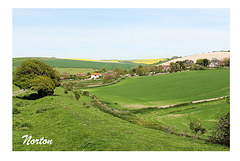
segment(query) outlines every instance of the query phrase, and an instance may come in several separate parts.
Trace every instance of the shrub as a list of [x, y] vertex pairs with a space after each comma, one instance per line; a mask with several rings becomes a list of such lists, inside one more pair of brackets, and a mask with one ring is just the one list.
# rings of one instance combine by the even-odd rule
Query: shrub
[[199, 119], [194, 118], [193, 121], [190, 117], [189, 128], [193, 131], [194, 135], [194, 138], [196, 138], [199, 136], [197, 135], [199, 131], [200, 132], [202, 133], [198, 134], [201, 135], [205, 134], [207, 130], [205, 129], [207, 128], [202, 127], [202, 124]]
[[219, 118], [218, 123], [217, 121], [216, 129], [212, 134], [210, 137], [210, 141], [214, 143], [220, 144], [230, 147], [230, 113], [227, 113], [227, 114]]
[[221, 63], [221, 67], [222, 66], [230, 67], [230, 58], [224, 58]]
[[68, 90], [66, 88], [64, 91], [65, 94], [68, 94]]
[[103, 79], [104, 83], [106, 83], [114, 80], [114, 78], [115, 74], [111, 72], [107, 72], [104, 77]]
[[91, 97], [92, 99], [96, 99], [98, 98], [94, 95], [92, 95]]
[[74, 93], [75, 97], [77, 100], [78, 101], [80, 97], [80, 95], [79, 91], [76, 90], [72, 93]]
[[69, 85], [67, 88], [68, 91], [72, 91], [72, 89]]
[[[221, 117], [220, 116], [216, 125], [216, 130], [212, 132], [212, 135], [210, 137], [210, 141], [214, 143], [220, 144], [230, 147], [230, 113], [228, 112], [227, 114]], [[229, 96], [227, 98], [226, 96], [226, 101], [230, 106], [230, 96]]]
[[89, 96], [89, 92], [87, 91], [83, 91], [82, 93], [84, 94], [82, 95]]
[[198, 64], [195, 64], [193, 68], [195, 70], [205, 70], [207, 68]]

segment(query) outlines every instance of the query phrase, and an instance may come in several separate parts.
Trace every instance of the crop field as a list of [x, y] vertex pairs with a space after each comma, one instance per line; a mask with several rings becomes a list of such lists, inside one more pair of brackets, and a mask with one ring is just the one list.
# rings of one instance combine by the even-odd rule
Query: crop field
[[[34, 99], [31, 91], [13, 97], [13, 115], [12, 117], [13, 127], [12, 135], [13, 139], [13, 143], [12, 147], [13, 151], [37, 151], [41, 150], [46, 151], [114, 151], [184, 151], [229, 151], [229, 148], [221, 145], [213, 144], [200, 140], [192, 140], [186, 137], [180, 137], [157, 130], [142, 127], [104, 112], [96, 107], [92, 106], [92, 97], [82, 96], [78, 102], [73, 96], [73, 93], [64, 94], [64, 89], [61, 87], [56, 88], [53, 96], [47, 96], [42, 98]], [[39, 139], [43, 137], [48, 140], [52, 139], [52, 144], [38, 145], [37, 144], [29, 145], [23, 144], [22, 136], [27, 135], [25, 134], [32, 135], [33, 139]]]
[[103, 62], [110, 62], [119, 63], [119, 61], [117, 60], [100, 60], [90, 59], [86, 59], [72, 58], [67, 58], [71, 60], [76, 60], [89, 61]]
[[[90, 61], [76, 60], [65, 59], [47, 58], [40, 58], [37, 60], [39, 60], [51, 66], [51, 67], [68, 68], [84, 68], [99, 69], [103, 67], [104, 67], [107, 69], [112, 70], [116, 68], [116, 67], [120, 67], [120, 68], [129, 70], [139, 64], [135, 63], [123, 63], [105, 62]], [[13, 67], [16, 67], [20, 65], [20, 64], [26, 59], [17, 61], [18, 58], [15, 58], [14, 62], [13, 60]], [[31, 58], [34, 59], [36, 58]]]
[[167, 59], [138, 59], [136, 60], [131, 61], [134, 63], [150, 64], [158, 63], [159, 61], [163, 61]]
[[[102, 84], [104, 80], [94, 80], [78, 82], [76, 90], [89, 91], [90, 95], [81, 94], [79, 101], [77, 101], [72, 90], [65, 94], [64, 85], [55, 89], [54, 95], [39, 98], [35, 91], [29, 90], [12, 97], [13, 114], [12, 115], [12, 135], [13, 141], [12, 150], [15, 151], [120, 151], [229, 151], [230, 149], [225, 146], [204, 141], [204, 139], [208, 139], [211, 134], [215, 129], [218, 117], [224, 115], [230, 111], [229, 105], [225, 99], [221, 99], [209, 102], [199, 103], [193, 104], [188, 102], [230, 95], [230, 69], [217, 69], [215, 70], [191, 71], [164, 74], [152, 76], [132, 77], [126, 78], [121, 80], [115, 84], [99, 87], [88, 88], [87, 86], [94, 84]], [[191, 139], [194, 135], [189, 126], [190, 119], [198, 119], [208, 131], [197, 139]], [[53, 144], [40, 146], [36, 144], [30, 145], [23, 144], [22, 137], [27, 134], [30, 135], [35, 139], [39, 139], [43, 137], [47, 139], [52, 139]], [[59, 73], [66, 72], [73, 74], [84, 72], [92, 72], [94, 68], [72, 67], [54, 67]], [[41, 58], [41, 61], [57, 62], [62, 59], [49, 58]], [[163, 105], [177, 104], [182, 103], [185, 104], [167, 108], [157, 108]], [[26, 59], [26, 58], [14, 60], [15, 65]], [[17, 86], [13, 85], [13, 93], [20, 90]], [[82, 60], [66, 60], [69, 61], [80, 61]], [[84, 62], [94, 63], [90, 61], [82, 61]], [[70, 66], [74, 64], [66, 64]], [[12, 68], [15, 70], [16, 66]]]
[[82, 73], [86, 73], [90, 72], [90, 73], [94, 72], [94, 70], [89, 68], [63, 68], [55, 67], [57, 68], [53, 68], [55, 69], [61, 74], [64, 72], [66, 72], [70, 74]]
[[122, 63], [130, 63], [145, 64], [151, 64], [158, 63], [156, 62], [167, 60], [165, 59], [144, 59], [128, 60], [102, 60], [86, 59], [70, 58], [68, 59], [73, 60], [77, 60], [88, 61], [103, 62], [107, 62]]
[[89, 61], [99, 61], [101, 60], [89, 59], [85, 59], [73, 58], [66, 58], [72, 60], [76, 60]]
[[216, 70], [196, 71], [192, 71], [175, 73], [171, 73], [162, 75], [137, 77], [132, 77], [122, 80], [118, 83], [113, 85], [102, 87], [87, 89], [90, 93], [96, 95], [100, 99], [106, 101], [119, 103], [123, 107], [133, 108], [137, 108], [166, 105], [181, 103], [192, 101], [214, 98], [229, 95], [230, 91], [230, 70], [226, 69], [227, 70]]

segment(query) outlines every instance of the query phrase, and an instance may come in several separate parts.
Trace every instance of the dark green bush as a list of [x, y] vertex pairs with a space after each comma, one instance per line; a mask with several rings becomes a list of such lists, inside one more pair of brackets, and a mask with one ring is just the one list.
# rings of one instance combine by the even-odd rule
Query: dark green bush
[[216, 125], [216, 129], [212, 134], [210, 137], [210, 141], [214, 143], [220, 144], [230, 147], [230, 113], [227, 113], [227, 114], [219, 118], [219, 119]]
[[[219, 117], [218, 121], [216, 125], [216, 130], [212, 132], [212, 135], [210, 137], [210, 141], [214, 143], [220, 144], [230, 147], [230, 115], [229, 111], [226, 115]], [[230, 106], [230, 96], [229, 96], [227, 98], [226, 96], [226, 101]]]
[[13, 84], [17, 86], [21, 89], [29, 89], [36, 90], [40, 96], [52, 95], [54, 92], [55, 87], [61, 86], [60, 85], [60, 76], [58, 72], [48, 65], [38, 60], [29, 59], [23, 62], [22, 62], [20, 66], [14, 71], [13, 76]]
[[77, 100], [78, 101], [80, 97], [80, 92], [77, 90], [76, 90], [72, 93], [74, 93], [75, 97]]
[[88, 96], [90, 94], [88, 93], [90, 92], [86, 91], [81, 92], [84, 94], [82, 95]]
[[65, 94], [68, 94], [68, 90], [66, 88], [64, 91]]
[[[192, 120], [190, 117], [189, 120], [190, 118], [189, 127], [193, 132], [194, 134], [194, 138], [196, 138], [200, 135], [201, 135], [205, 134], [207, 130], [205, 129], [207, 128], [202, 127], [202, 124], [199, 119], [195, 118]], [[200, 134], [197, 133], [200, 132]]]

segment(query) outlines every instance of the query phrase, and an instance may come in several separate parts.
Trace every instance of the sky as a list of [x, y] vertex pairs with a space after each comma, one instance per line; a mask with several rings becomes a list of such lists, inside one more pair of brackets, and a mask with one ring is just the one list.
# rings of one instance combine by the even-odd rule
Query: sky
[[99, 60], [106, 59], [142, 59], [165, 58], [170, 58], [173, 56], [184, 56], [222, 50], [230, 50], [230, 9], [225, 8], [205, 9], [168, 9], [164, 8], [132, 9], [105, 9], [101, 8], [95, 9], [68, 8], [64, 9], [33, 9], [15, 8], [12, 10], [13, 48], [13, 57], [46, 57], [69, 58], [95, 59]]

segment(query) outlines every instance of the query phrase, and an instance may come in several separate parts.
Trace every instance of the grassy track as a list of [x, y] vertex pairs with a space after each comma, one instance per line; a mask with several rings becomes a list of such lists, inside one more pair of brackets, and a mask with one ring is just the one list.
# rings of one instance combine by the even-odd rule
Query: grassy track
[[133, 77], [123, 80], [119, 83], [110, 86], [100, 87], [88, 89], [91, 93], [97, 96], [102, 100], [111, 102], [115, 102], [123, 106], [133, 108], [137, 108], [149, 106], [156, 106], [172, 104], [180, 103], [218, 97], [230, 94], [229, 93], [230, 81], [229, 70], [207, 70], [205, 71], [193, 71], [177, 73], [173, 73], [162, 75], [142, 77]]
[[[17, 114], [13, 114], [13, 133], [12, 131], [13, 143], [12, 147], [14, 151], [36, 151], [40, 150], [61, 151], [83, 151], [81, 150], [89, 151], [129, 151], [127, 150], [136, 151], [163, 151], [195, 151], [221, 151], [225, 150], [229, 151], [229, 148], [220, 145], [212, 144], [199, 140], [192, 140], [188, 138], [184, 138], [156, 130], [142, 127], [135, 125], [103, 112], [96, 108], [91, 106], [90, 101], [93, 100], [89, 97], [82, 96], [78, 103], [76, 100], [69, 97], [73, 93], [63, 94], [64, 89], [60, 87], [55, 89], [55, 95], [33, 100], [23, 99], [23, 97], [13, 97], [13, 107], [18, 109], [21, 113]], [[36, 145], [38, 144], [29, 145], [23, 144], [22, 136], [31, 134], [34, 139], [39, 139], [43, 137], [47, 139], [53, 139], [53, 145]], [[21, 95], [26, 95], [26, 93]]]
[[227, 104], [225, 98], [224, 99], [215, 101], [196, 104], [191, 104], [177, 107], [173, 107], [165, 109], [145, 110], [142, 112], [137, 113], [137, 117], [153, 123], [159, 124], [173, 128], [176, 132], [181, 133], [185, 133], [189, 135], [193, 135], [193, 132], [190, 130], [189, 125], [190, 119], [198, 119], [201, 121], [203, 128], [204, 126], [207, 130], [206, 134], [202, 137], [206, 138], [211, 135], [212, 130], [214, 130], [219, 116], [222, 116], [229, 112], [229, 105]]
[[[51, 66], [52, 67], [69, 68], [84, 68], [99, 69], [103, 67], [104, 67], [107, 69], [112, 70], [116, 68], [116, 67], [120, 67], [120, 68], [129, 70], [130, 69], [134, 67], [139, 64], [133, 63], [125, 63], [101, 62], [88, 61], [76, 60], [65, 59], [47, 58], [39, 58], [37, 59]], [[18, 58], [15, 58], [13, 61], [13, 67], [16, 67], [20, 65], [25, 59], [21, 58], [19, 61]]]

